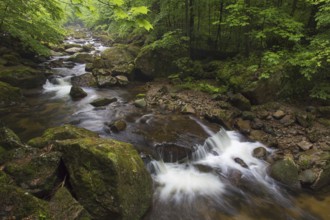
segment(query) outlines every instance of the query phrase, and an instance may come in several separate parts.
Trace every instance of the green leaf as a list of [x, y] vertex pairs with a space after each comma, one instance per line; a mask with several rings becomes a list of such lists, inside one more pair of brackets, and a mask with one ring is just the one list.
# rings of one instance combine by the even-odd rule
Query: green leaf
[[134, 16], [141, 15], [139, 14], [144, 14], [144, 15], [148, 13], [149, 9], [145, 6], [142, 6], [138, 7], [133, 7], [130, 9], [130, 13]]
[[125, 19], [129, 17], [129, 16], [124, 10], [120, 8], [116, 8], [115, 10], [114, 8], [114, 14], [117, 20], [118, 19]]
[[152, 29], [153, 29], [153, 27], [150, 23], [150, 22], [145, 19], [137, 19], [136, 21], [139, 27], [146, 29], [148, 31]]
[[117, 6], [121, 6], [124, 5], [124, 0], [109, 0], [110, 3]]

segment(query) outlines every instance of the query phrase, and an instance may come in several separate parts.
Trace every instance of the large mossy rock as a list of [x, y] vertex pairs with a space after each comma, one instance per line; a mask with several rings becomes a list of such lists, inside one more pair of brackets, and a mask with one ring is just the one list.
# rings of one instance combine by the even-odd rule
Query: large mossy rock
[[140, 219], [150, 206], [152, 197], [152, 181], [150, 175], [145, 168], [142, 160], [132, 145], [125, 143], [111, 140], [96, 138], [87, 138], [83, 139], [78, 139], [61, 141], [57, 142], [57, 149], [63, 153], [63, 161], [70, 177], [70, 183], [78, 201], [87, 209], [94, 219], [125, 219], [129, 220], [134, 219]]
[[0, 107], [4, 107], [17, 104], [21, 102], [23, 97], [22, 96], [20, 88], [14, 87], [4, 82], [1, 82], [0, 80]]
[[13, 67], [8, 67], [0, 69], [0, 80], [4, 82], [9, 83], [10, 85], [22, 88], [34, 88], [42, 86], [46, 81], [46, 78], [44, 74], [38, 70], [25, 66], [11, 66]]
[[102, 52], [100, 57], [96, 58], [93, 63], [93, 68], [100, 69], [109, 69], [111, 73], [113, 76], [117, 75], [121, 75], [130, 76], [134, 68], [134, 60], [137, 55], [139, 51], [139, 48], [135, 46], [131, 45], [128, 45], [119, 44], [107, 49]]
[[95, 77], [91, 74], [93, 73], [86, 73], [81, 75], [72, 77], [71, 80], [72, 85], [78, 87], [93, 87], [97, 86], [97, 83]]
[[94, 59], [93, 55], [88, 53], [78, 53], [74, 55], [69, 58], [68, 60], [73, 62], [80, 63], [92, 63]]
[[55, 194], [50, 201], [49, 206], [50, 204], [50, 209], [51, 215], [53, 219], [64, 220], [88, 220], [92, 219], [90, 215], [83, 206], [76, 201], [72, 196], [70, 192], [65, 187], [61, 187], [61, 188], [57, 190]]
[[99, 136], [95, 133], [88, 130], [67, 124], [68, 125], [58, 126], [60, 127], [51, 128], [46, 130], [41, 137], [34, 138], [29, 141], [28, 140], [28, 145], [38, 148], [42, 148], [52, 144], [57, 140], [77, 139], [80, 138], [93, 137], [95, 138]]
[[292, 159], [288, 158], [284, 158], [284, 159], [276, 161], [270, 168], [270, 175], [276, 180], [286, 185], [290, 188], [300, 188], [299, 176], [298, 174], [299, 170], [297, 166]]
[[19, 137], [10, 129], [6, 127], [0, 126], [0, 147], [1, 145], [4, 149], [9, 150], [17, 148], [24, 146], [23, 145]]
[[0, 216], [4, 219], [52, 219], [49, 209], [48, 203], [35, 197], [18, 187], [13, 185], [9, 177], [4, 173], [0, 170]]

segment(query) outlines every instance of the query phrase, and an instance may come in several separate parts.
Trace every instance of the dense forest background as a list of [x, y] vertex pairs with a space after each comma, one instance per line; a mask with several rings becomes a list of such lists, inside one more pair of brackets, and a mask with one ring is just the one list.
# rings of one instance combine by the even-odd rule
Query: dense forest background
[[193, 84], [196, 80], [207, 79], [217, 83], [207, 88], [218, 92], [230, 90], [238, 91], [258, 82], [281, 78], [281, 96], [308, 98], [319, 100], [330, 100], [329, 74], [330, 62], [330, 0], [265, 0], [261, 1], [247, 0], [158, 0], [51, 0], [47, 1], [39, 0], [28, 1], [18, 0], [6, 0], [0, 2], [0, 36], [2, 44], [10, 44], [14, 39], [20, 42], [19, 47], [31, 52], [43, 55], [49, 54], [49, 48], [62, 41], [66, 33], [65, 25], [79, 24], [88, 28], [110, 42], [126, 42], [139, 44], [143, 50], [158, 50], [167, 51], [177, 69], [173, 72], [166, 72], [167, 76], [178, 77], [187, 83]]

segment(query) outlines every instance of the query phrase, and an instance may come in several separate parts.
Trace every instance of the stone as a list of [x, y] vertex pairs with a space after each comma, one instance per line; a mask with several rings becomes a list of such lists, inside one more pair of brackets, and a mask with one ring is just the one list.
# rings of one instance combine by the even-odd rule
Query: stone
[[11, 85], [4, 82], [0, 82], [0, 107], [5, 107], [15, 105], [21, 103], [23, 99], [23, 97], [19, 88], [11, 86]]
[[298, 172], [298, 168], [292, 159], [288, 158], [283, 158], [285, 159], [279, 160], [277, 161], [270, 166], [270, 176], [276, 180], [286, 185], [290, 188], [300, 188], [300, 185]]
[[251, 104], [249, 100], [242, 95], [243, 94], [237, 93], [239, 94], [230, 94], [229, 96], [229, 100], [232, 105], [243, 111], [247, 111], [251, 110]]
[[124, 131], [126, 129], [127, 125], [125, 121], [123, 120], [117, 120], [115, 121], [109, 125], [110, 129], [112, 130], [110, 131], [117, 132]]
[[108, 75], [107, 76], [101, 75], [97, 75], [96, 78], [98, 86], [103, 88], [104, 87], [111, 87], [117, 84], [117, 79], [115, 77]]
[[83, 50], [83, 48], [79, 47], [71, 47], [73, 48], [66, 49], [65, 52], [69, 54], [74, 54], [80, 52], [84, 51]]
[[63, 45], [65, 49], [76, 48], [81, 48], [83, 47], [79, 44], [75, 44], [73, 43], [71, 44], [65, 44]]
[[240, 166], [244, 168], [248, 168], [248, 166], [242, 159], [238, 158], [234, 158], [234, 161], [240, 165]]
[[284, 126], [288, 126], [293, 125], [295, 121], [291, 115], [285, 115], [281, 120], [280, 118], [280, 123], [284, 125]]
[[94, 59], [93, 55], [88, 53], [78, 53], [68, 58], [68, 60], [73, 62], [80, 63], [92, 63]]
[[90, 73], [86, 73], [81, 75], [75, 76], [74, 76], [71, 78], [71, 82], [73, 86], [80, 87], [93, 87], [97, 86], [97, 83], [95, 77]]
[[248, 120], [244, 120], [240, 118], [236, 121], [236, 123], [235, 124], [238, 130], [245, 134], [249, 134], [251, 130], [250, 123], [250, 121]]
[[82, 46], [84, 52], [91, 52], [94, 48], [92, 44], [86, 44]]
[[252, 121], [251, 126], [251, 128], [258, 130], [262, 130], [264, 128], [264, 124], [263, 121], [257, 118], [256, 118]]
[[93, 68], [93, 63], [86, 63], [85, 67], [85, 71], [91, 72], [92, 71], [94, 67]]
[[301, 149], [305, 151], [308, 150], [313, 147], [313, 144], [307, 141], [302, 141], [297, 144]]
[[142, 99], [138, 99], [134, 101], [134, 105], [139, 108], [145, 108], [147, 105], [147, 103], [145, 99], [143, 97]]
[[213, 109], [208, 112], [205, 113], [204, 117], [208, 120], [212, 122], [217, 123], [223, 126], [224, 128], [229, 129], [233, 129], [234, 122], [234, 118], [236, 118], [237, 114], [237, 112], [230, 110], [217, 109]]
[[165, 162], [175, 163], [176, 162], [181, 162], [191, 157], [192, 153], [192, 149], [173, 143], [168, 143], [164, 142], [166, 143], [156, 144], [154, 147], [161, 157], [161, 159]]
[[267, 154], [267, 150], [263, 147], [258, 147], [254, 149], [252, 155], [256, 158], [264, 160], [266, 160]]
[[74, 199], [68, 189], [64, 187], [62, 187], [57, 190], [55, 194], [51, 199], [49, 203], [50, 211], [52, 218], [52, 219], [71, 220], [91, 220], [92, 218], [85, 208]]
[[90, 104], [94, 106], [94, 107], [98, 107], [105, 106], [117, 101], [117, 98], [113, 97], [115, 98], [99, 98], [95, 100], [93, 100]]
[[152, 201], [152, 180], [139, 155], [132, 145], [110, 139], [92, 138], [83, 138], [81, 139], [75, 139], [60, 141], [56, 142], [56, 148], [63, 153], [62, 159], [70, 177], [70, 184], [74, 195], [79, 203], [83, 205], [92, 216], [93, 219], [140, 219], [144, 215], [151, 205]]
[[43, 134], [41, 137], [37, 137], [32, 139], [28, 141], [28, 145], [29, 145], [35, 148], [42, 148], [44, 147], [53, 145], [56, 141], [60, 140], [75, 139], [90, 137], [95, 137], [93, 138], [100, 137], [95, 133], [86, 129], [67, 124], [62, 126], [47, 129]]
[[317, 178], [318, 174], [313, 170], [311, 169], [306, 170], [302, 171], [299, 175], [299, 180], [303, 183], [301, 184], [305, 184], [310, 185], [314, 183]]
[[276, 119], [279, 120], [281, 119], [286, 115], [284, 111], [280, 110], [278, 110], [274, 113], [273, 114], [272, 116]]
[[72, 86], [70, 92], [70, 96], [71, 96], [73, 100], [78, 100], [87, 96], [87, 93], [80, 87], [76, 86]]
[[253, 121], [253, 120], [257, 119], [256, 116], [257, 115], [253, 112], [249, 111], [243, 111], [242, 114], [242, 119], [247, 120]]
[[297, 123], [303, 127], [307, 128], [311, 126], [312, 124], [312, 120], [309, 114], [297, 113], [296, 114], [296, 119]]
[[181, 111], [181, 113], [186, 114], [195, 114], [196, 112], [194, 108], [189, 104], [187, 104], [184, 106], [183, 107]]
[[330, 165], [328, 165], [322, 169], [318, 174], [317, 178], [314, 183], [311, 187], [314, 189], [318, 190], [325, 186], [329, 185], [330, 181]]
[[19, 137], [10, 129], [6, 127], [2, 126], [0, 126], [0, 146], [2, 146], [5, 150], [9, 150], [21, 147], [25, 146], [24, 145], [21, 141]]
[[124, 86], [128, 84], [129, 82], [128, 78], [125, 76], [121, 75], [117, 75], [115, 78], [117, 79], [117, 83], [122, 86]]

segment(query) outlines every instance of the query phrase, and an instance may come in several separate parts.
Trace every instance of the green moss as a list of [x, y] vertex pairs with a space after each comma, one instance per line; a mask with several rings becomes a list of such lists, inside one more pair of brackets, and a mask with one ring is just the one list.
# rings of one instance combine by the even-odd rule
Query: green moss
[[14, 87], [4, 82], [1, 82], [0, 80], [0, 106], [4, 106], [16, 104], [21, 102], [22, 100], [22, 96], [20, 88]]
[[290, 187], [291, 187], [295, 188], [299, 186], [299, 180], [298, 169], [292, 159], [287, 158], [282, 160], [277, 161], [271, 166], [271, 170], [270, 174], [273, 178], [282, 183]]

